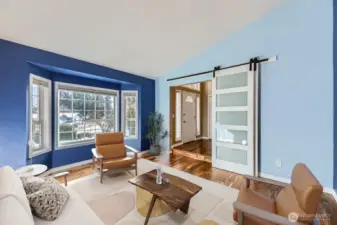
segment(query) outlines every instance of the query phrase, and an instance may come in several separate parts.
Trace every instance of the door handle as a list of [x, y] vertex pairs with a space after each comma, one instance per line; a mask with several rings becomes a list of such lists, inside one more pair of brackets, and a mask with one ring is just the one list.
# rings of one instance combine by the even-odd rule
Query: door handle
[[186, 123], [186, 121], [183, 121], [183, 123]]

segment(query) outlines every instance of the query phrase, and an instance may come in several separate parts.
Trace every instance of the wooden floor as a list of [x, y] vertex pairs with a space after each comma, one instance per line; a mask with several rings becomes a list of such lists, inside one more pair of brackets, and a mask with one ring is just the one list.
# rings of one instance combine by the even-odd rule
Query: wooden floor
[[[196, 160], [182, 155], [172, 154], [164, 154], [160, 156], [153, 156], [146, 153], [141, 155], [141, 157], [157, 163], [171, 167], [194, 175], [202, 178], [222, 184], [236, 189], [240, 189], [244, 183], [244, 179], [243, 176], [231, 172], [218, 169], [212, 167], [211, 163], [204, 161]], [[327, 225], [337, 225], [337, 204], [332, 195], [324, 193], [321, 204], [318, 211], [322, 214], [327, 214], [331, 215], [331, 220], [325, 220], [320, 224]], [[272, 198], [276, 198], [275, 197], [281, 189], [281, 187], [273, 185], [262, 183], [253, 183], [252, 188]], [[78, 167], [68, 170], [70, 173], [68, 180], [69, 181], [92, 174], [93, 172], [90, 165], [86, 165], [84, 166]], [[63, 182], [62, 178], [58, 181]]]
[[190, 158], [208, 162], [212, 162], [212, 147], [211, 140], [205, 140], [204, 139], [200, 140], [194, 141], [177, 146], [172, 149], [172, 152], [176, 155], [180, 155], [185, 156]]

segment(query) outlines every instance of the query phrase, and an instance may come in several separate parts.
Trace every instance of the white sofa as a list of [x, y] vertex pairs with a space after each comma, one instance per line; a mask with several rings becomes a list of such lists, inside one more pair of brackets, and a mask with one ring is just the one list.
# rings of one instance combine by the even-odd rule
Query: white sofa
[[25, 193], [21, 180], [11, 167], [8, 166], [0, 168], [0, 225], [69, 225], [73, 225], [77, 224], [86, 225], [105, 225], [88, 206], [71, 188], [67, 188], [70, 195], [70, 197], [61, 215], [54, 221], [46, 221], [38, 218], [32, 215], [28, 200]]

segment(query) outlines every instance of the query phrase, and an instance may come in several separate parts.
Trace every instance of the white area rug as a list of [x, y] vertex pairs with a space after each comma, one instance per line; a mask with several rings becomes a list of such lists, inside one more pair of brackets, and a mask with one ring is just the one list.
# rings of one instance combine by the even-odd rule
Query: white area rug
[[[171, 212], [162, 216], [150, 218], [149, 225], [153, 224], [160, 225], [164, 224], [173, 225], [195, 225], [206, 219], [213, 220], [220, 224], [227, 225], [232, 225], [237, 223], [232, 220], [233, 209], [232, 204], [237, 198], [238, 190], [210, 181], [195, 176], [166, 166], [160, 165], [166, 173], [181, 177], [202, 187], [202, 191], [192, 198], [188, 214], [186, 215], [178, 210], [177, 212]], [[113, 174], [104, 176], [104, 183], [100, 185], [99, 176], [95, 174], [69, 182], [69, 187], [77, 192], [89, 206], [98, 199], [104, 198], [122, 192], [133, 192], [135, 197], [136, 187], [128, 183], [128, 180], [133, 176], [126, 172]], [[122, 218], [118, 220], [117, 225], [127, 225], [144, 224], [145, 218], [139, 214], [135, 206], [129, 213]], [[138, 172], [141, 174], [157, 168], [159, 164], [143, 159], [139, 159], [138, 164]], [[104, 222], [104, 217], [100, 219]], [[115, 209], [111, 208], [112, 212]], [[105, 223], [110, 225], [112, 223]]]

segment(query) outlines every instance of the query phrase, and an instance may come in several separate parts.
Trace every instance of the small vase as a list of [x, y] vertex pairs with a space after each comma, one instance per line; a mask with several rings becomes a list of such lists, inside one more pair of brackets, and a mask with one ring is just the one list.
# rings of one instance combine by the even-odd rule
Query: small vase
[[160, 167], [155, 170], [157, 170], [156, 183], [158, 184], [162, 184], [162, 168]]
[[160, 146], [150, 146], [150, 154], [154, 156], [156, 156], [160, 154]]

